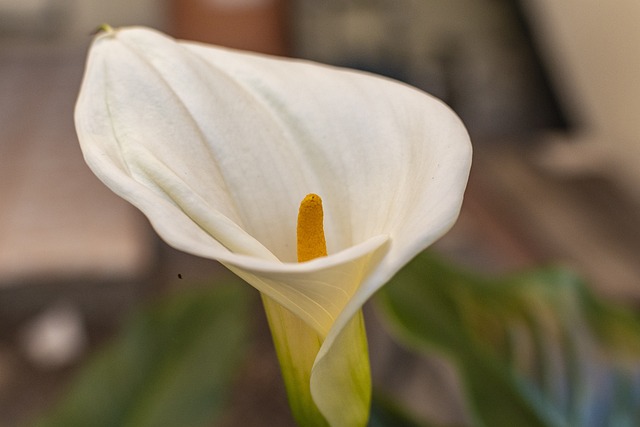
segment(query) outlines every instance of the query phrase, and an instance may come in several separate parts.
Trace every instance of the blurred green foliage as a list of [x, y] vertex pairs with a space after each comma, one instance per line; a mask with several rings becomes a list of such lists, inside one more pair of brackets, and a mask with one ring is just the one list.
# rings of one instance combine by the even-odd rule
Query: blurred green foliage
[[412, 349], [426, 353], [436, 351], [454, 361], [465, 386], [474, 426], [499, 427], [526, 426], [616, 427], [640, 425], [640, 323], [635, 313], [595, 297], [577, 276], [563, 268], [545, 268], [500, 279], [487, 278], [459, 270], [427, 252], [420, 255], [396, 276], [378, 295], [378, 300], [397, 337]]
[[[473, 427], [630, 427], [640, 425], [640, 321], [636, 313], [596, 297], [579, 277], [563, 268], [545, 268], [497, 279], [484, 277], [458, 269], [426, 251], [410, 263], [375, 298], [394, 336], [412, 350], [425, 355], [439, 354], [453, 361], [465, 387]], [[233, 282], [166, 296], [134, 316], [124, 329], [122, 335], [89, 362], [58, 406], [32, 425], [39, 427], [189, 427], [212, 426], [222, 416], [237, 372], [249, 347], [249, 286]], [[433, 427], [437, 424], [417, 419], [398, 403], [375, 392], [369, 427]]]
[[211, 421], [222, 413], [238, 368], [243, 360], [249, 337], [248, 316], [248, 288], [242, 284], [233, 283], [228, 285], [218, 284], [206, 289], [190, 290], [166, 297], [137, 314], [125, 327], [122, 335], [90, 361], [80, 374], [63, 401], [51, 412], [34, 424], [38, 427], [73, 427], [77, 426], [106, 427], [195, 427], [211, 425]]

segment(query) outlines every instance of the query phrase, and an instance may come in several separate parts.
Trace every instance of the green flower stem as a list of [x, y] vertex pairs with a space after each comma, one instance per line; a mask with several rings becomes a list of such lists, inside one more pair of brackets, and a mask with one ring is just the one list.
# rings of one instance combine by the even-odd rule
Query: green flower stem
[[371, 400], [371, 381], [367, 341], [362, 311], [358, 311], [339, 333], [325, 353], [319, 356], [318, 353], [324, 341], [323, 337], [299, 318], [277, 303], [263, 295], [262, 297], [286, 388], [292, 413], [299, 425], [306, 427], [364, 427], [368, 423]]
[[288, 396], [290, 407], [297, 422], [300, 426], [319, 427], [325, 427], [329, 425], [314, 403], [310, 389], [311, 372], [318, 352], [324, 340], [319, 334], [300, 319], [282, 306], [263, 294], [262, 299], [269, 324]]

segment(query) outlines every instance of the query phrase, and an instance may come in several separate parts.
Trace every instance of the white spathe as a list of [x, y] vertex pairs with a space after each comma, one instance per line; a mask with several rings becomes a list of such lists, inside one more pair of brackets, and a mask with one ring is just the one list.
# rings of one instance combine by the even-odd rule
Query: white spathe
[[[444, 234], [457, 218], [470, 169], [471, 147], [467, 132], [457, 116], [439, 100], [406, 85], [369, 74], [290, 59], [282, 59], [175, 40], [148, 28], [127, 28], [99, 33], [91, 48], [75, 114], [76, 128], [86, 161], [97, 176], [115, 192], [139, 208], [166, 242], [183, 251], [222, 262], [259, 290], [301, 318], [326, 339], [317, 357], [321, 359], [337, 336], [368, 298], [418, 253]], [[310, 192], [323, 197], [328, 257], [296, 264], [296, 219], [299, 202]]]

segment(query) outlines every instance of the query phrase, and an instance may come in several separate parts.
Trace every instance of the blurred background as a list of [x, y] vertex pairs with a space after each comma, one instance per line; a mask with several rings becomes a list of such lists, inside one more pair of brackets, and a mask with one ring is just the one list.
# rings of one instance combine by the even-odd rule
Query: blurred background
[[[73, 109], [92, 32], [101, 24], [151, 26], [177, 37], [367, 70], [407, 82], [443, 99], [463, 118], [474, 141], [474, 164], [460, 221], [436, 249], [464, 265], [494, 274], [549, 262], [560, 262], [582, 273], [599, 294], [635, 305], [640, 301], [640, 31], [640, 4], [635, 0], [435, 0], [117, 0], [0, 0], [0, 427], [17, 425], [42, 412], [57, 400], [79, 365], [116, 332], [124, 317], [145, 300], [189, 283], [225, 274], [217, 264], [178, 253], [161, 243], [138, 212], [109, 192], [84, 165], [73, 127]], [[275, 359], [261, 313], [256, 315], [259, 333], [258, 355], [245, 375], [253, 384], [251, 395], [236, 403], [240, 413], [251, 407], [256, 425], [267, 416], [276, 426], [290, 423]], [[448, 423], [464, 420], [456, 390], [444, 394], [437, 384], [452, 381], [447, 366], [408, 366], [403, 354], [376, 331], [375, 319], [370, 327], [374, 370], [380, 378], [400, 364], [414, 370], [416, 382], [431, 383], [437, 399], [431, 408], [417, 408]], [[427, 392], [402, 383], [407, 395]]]

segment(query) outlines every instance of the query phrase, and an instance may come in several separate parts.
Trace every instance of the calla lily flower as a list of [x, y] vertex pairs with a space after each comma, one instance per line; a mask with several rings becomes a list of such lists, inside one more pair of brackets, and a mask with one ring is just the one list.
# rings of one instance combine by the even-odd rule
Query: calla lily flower
[[[303, 425], [362, 426], [367, 423], [371, 389], [366, 340], [361, 313], [362, 305], [404, 265], [451, 228], [459, 213], [471, 163], [471, 147], [467, 132], [458, 117], [440, 101], [416, 89], [383, 77], [302, 61], [272, 57], [177, 40], [146, 28], [106, 29], [96, 36], [90, 50], [75, 113], [76, 128], [86, 162], [105, 184], [144, 213], [158, 234], [169, 244], [186, 252], [221, 262], [261, 292], [295, 418]], [[299, 203], [311, 192], [323, 198], [326, 255], [297, 263], [296, 227]]]

